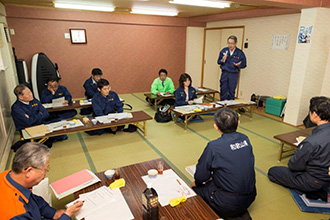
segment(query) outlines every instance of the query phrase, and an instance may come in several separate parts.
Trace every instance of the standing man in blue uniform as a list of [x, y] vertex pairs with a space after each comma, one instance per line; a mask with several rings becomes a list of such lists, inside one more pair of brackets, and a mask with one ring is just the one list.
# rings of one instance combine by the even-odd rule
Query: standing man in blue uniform
[[[66, 87], [58, 84], [60, 79], [57, 77], [50, 77], [47, 81], [47, 88], [42, 91], [41, 100], [42, 103], [52, 103], [52, 100], [55, 99], [62, 97], [65, 97], [65, 100], [63, 104], [68, 104], [72, 101], [72, 97], [70, 93]], [[69, 110], [54, 112], [50, 113], [50, 118], [60, 119], [61, 120], [74, 117], [77, 113], [78, 112], [75, 109]]]
[[247, 66], [246, 62], [246, 58], [244, 52], [236, 47], [237, 43], [237, 36], [231, 36], [227, 39], [228, 47], [222, 49], [219, 54], [218, 63], [222, 71], [220, 81], [220, 96], [221, 100], [234, 100], [235, 96], [235, 91], [237, 86], [239, 75], [240, 70]]
[[242, 133], [236, 132], [237, 127], [239, 123], [237, 113], [233, 110], [229, 108], [222, 108], [214, 115], [214, 128], [220, 132], [221, 137], [208, 143], [197, 163], [196, 172], [194, 176], [195, 180], [192, 184], [194, 191], [203, 198], [218, 215], [223, 218], [237, 217], [240, 216], [249, 217], [247, 209], [255, 199], [256, 196], [254, 162], [254, 157], [252, 147], [248, 137]]
[[23, 145], [17, 152], [14, 157], [11, 170], [7, 170], [1, 173], [0, 174], [0, 187], [1, 191], [0, 208], [0, 219], [2, 220], [39, 219], [49, 219], [70, 220], [72, 215], [73, 215], [79, 211], [83, 205], [83, 201], [78, 201], [66, 209], [56, 210], [49, 205], [43, 198], [34, 194], [31, 190], [32, 187], [39, 184], [45, 177], [49, 170], [49, 160], [50, 150], [45, 145], [32, 142]]
[[270, 168], [268, 172], [268, 176], [271, 181], [280, 185], [300, 191], [304, 193], [314, 193], [325, 191], [330, 185], [330, 177], [328, 174], [330, 163], [330, 99], [326, 97], [313, 97], [310, 101], [309, 113], [310, 119], [313, 123], [317, 124], [317, 127], [313, 129], [311, 136], [303, 140], [299, 145], [295, 153], [288, 163], [288, 167], [280, 166]]
[[[119, 97], [116, 92], [112, 91], [109, 82], [105, 79], [100, 79], [97, 84], [98, 86], [98, 92], [93, 96], [92, 100], [92, 104], [94, 115], [95, 116], [101, 116], [106, 115], [110, 113], [122, 113], [123, 111], [123, 105], [119, 98]], [[106, 131], [110, 132], [115, 134], [117, 127], [111, 127], [113, 128], [105, 129], [101, 129], [93, 131], [87, 131], [86, 133], [90, 134], [91, 135], [100, 135]], [[117, 128], [121, 130], [124, 126], [121, 126]]]
[[[97, 87], [97, 83], [101, 78], [103, 74], [101, 69], [97, 68], [94, 68], [91, 73], [92, 75], [91, 77], [86, 80], [83, 86], [85, 90], [85, 95], [87, 99], [92, 99], [92, 98], [98, 91]], [[87, 115], [92, 113], [93, 109], [92, 107], [88, 108], [82, 108], [80, 114], [83, 115]]]

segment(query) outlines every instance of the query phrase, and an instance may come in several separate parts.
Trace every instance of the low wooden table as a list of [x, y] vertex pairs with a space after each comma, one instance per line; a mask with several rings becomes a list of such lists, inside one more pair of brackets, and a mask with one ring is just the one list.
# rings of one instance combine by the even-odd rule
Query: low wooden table
[[[225, 106], [221, 106], [221, 107], [206, 109], [208, 110], [201, 110], [200, 112], [182, 113], [174, 108], [172, 111], [174, 114], [174, 123], [182, 127], [186, 130], [188, 125], [188, 123], [194, 116], [199, 115], [215, 112], [224, 107]], [[230, 105], [226, 107], [233, 109], [246, 108], [247, 108], [251, 119], [253, 116], [253, 111], [252, 107], [256, 105], [255, 103], [241, 103], [243, 104], [240, 104]], [[184, 117], [184, 121], [180, 121], [179, 122], [178, 117]]]
[[[138, 111], [130, 113], [133, 115], [133, 118], [125, 119], [120, 120], [116, 122], [106, 123], [108, 124], [102, 124], [98, 122], [94, 125], [91, 121], [91, 117], [89, 123], [85, 124], [82, 126], [73, 128], [69, 128], [56, 131], [52, 132], [41, 137], [32, 137], [27, 133], [25, 129], [23, 130], [22, 131], [22, 135], [24, 139], [31, 139], [31, 142], [32, 141], [37, 138], [41, 138], [42, 139], [38, 141], [42, 143], [45, 141], [50, 137], [62, 135], [79, 132], [95, 130], [107, 128], [115, 127], [128, 124], [133, 124], [137, 126], [139, 130], [143, 133], [144, 136], [146, 136], [146, 121], [152, 119], [152, 117], [142, 111]], [[81, 117], [80, 120], [83, 122]]]
[[[167, 99], [175, 99], [175, 98], [174, 94], [166, 95], [164, 96], [160, 95], [160, 96], [149, 93], [145, 93], [144, 96], [146, 96], [150, 105], [153, 106], [154, 110], [157, 110], [158, 105], [164, 100]], [[204, 89], [207, 91], [198, 91], [197, 89], [197, 94], [198, 96], [205, 95], [204, 100], [207, 100], [213, 102], [215, 101], [215, 94], [220, 92], [209, 88], [201, 87], [200, 88], [200, 89]]]
[[[312, 132], [312, 130], [316, 127], [311, 127], [313, 128], [303, 129], [287, 133], [276, 135], [275, 134], [274, 138], [280, 141], [280, 147], [278, 157], [278, 161], [281, 161], [282, 155], [284, 152], [288, 152], [296, 150], [297, 146], [293, 143], [296, 143], [297, 142], [296, 138], [300, 136], [304, 136], [307, 137], [311, 136]], [[287, 149], [284, 149], [284, 144], [288, 145], [291, 147]]]
[[[126, 185], [120, 189], [134, 217], [134, 219], [138, 220], [142, 220], [142, 193], [145, 189], [146, 185], [141, 177], [147, 175], [147, 171], [150, 169], [156, 168], [158, 161], [162, 161], [164, 164], [164, 170], [172, 168], [162, 159], [158, 159], [154, 160], [131, 165], [119, 168], [120, 177], [125, 179]], [[217, 215], [204, 201], [199, 195], [189, 198], [184, 202], [173, 208], [169, 205], [163, 207], [159, 204], [159, 218], [165, 216], [167, 220], [188, 220], [186, 219], [193, 220], [211, 220], [220, 219]], [[100, 179], [102, 181], [77, 192], [74, 195], [75, 199], [78, 199], [80, 194], [92, 191], [104, 185], [108, 186], [114, 180], [107, 180], [103, 172], [100, 172], [96, 174]]]

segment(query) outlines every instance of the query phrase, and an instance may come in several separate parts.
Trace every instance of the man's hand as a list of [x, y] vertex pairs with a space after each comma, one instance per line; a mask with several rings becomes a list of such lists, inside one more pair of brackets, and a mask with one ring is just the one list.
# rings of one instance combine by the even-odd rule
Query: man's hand
[[191, 105], [193, 104], [193, 101], [188, 101], [188, 104]]
[[194, 180], [191, 185], [191, 189], [193, 187], [196, 187], [196, 184]]
[[69, 103], [68, 100], [65, 100], [63, 103], [64, 105]]
[[55, 95], [55, 91], [49, 86], [47, 87], [49, 91], [50, 91], [52, 95]]
[[225, 62], [227, 58], [227, 54], [226, 56], [225, 54], [221, 60], [221, 62]]
[[113, 132], [117, 131], [117, 127], [111, 127], [111, 129]]
[[169, 90], [168, 92], [167, 90], [166, 94], [170, 94]]
[[162, 94], [158, 91], [157, 94], [159, 96]]
[[25, 114], [25, 117], [28, 118], [29, 118], [29, 115]]
[[241, 61], [237, 63], [232, 63], [236, 66], [240, 66], [242, 62], [243, 61]]
[[66, 209], [64, 213], [68, 215], [70, 217], [76, 213], [82, 208], [84, 201], [78, 201], [76, 202], [71, 206]]

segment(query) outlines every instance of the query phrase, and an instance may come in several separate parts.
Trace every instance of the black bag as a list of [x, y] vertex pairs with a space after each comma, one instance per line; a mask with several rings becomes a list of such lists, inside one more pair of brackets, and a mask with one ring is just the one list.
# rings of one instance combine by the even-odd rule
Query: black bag
[[169, 110], [165, 112], [164, 112], [159, 108], [158, 108], [156, 113], [155, 114], [154, 118], [157, 122], [162, 123], [168, 122], [172, 120], [171, 113], [170, 115], [170, 110]]

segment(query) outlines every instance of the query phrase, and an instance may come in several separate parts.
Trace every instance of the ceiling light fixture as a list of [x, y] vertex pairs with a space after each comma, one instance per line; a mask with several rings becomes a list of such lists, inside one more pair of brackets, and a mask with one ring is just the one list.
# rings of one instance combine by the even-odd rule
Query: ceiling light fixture
[[199, 0], [170, 0], [169, 3], [176, 4], [186, 5], [195, 6], [205, 7], [220, 8], [225, 8], [230, 7], [230, 3], [224, 2], [215, 1]]
[[142, 9], [135, 9], [133, 8], [131, 12], [131, 13], [136, 14], [143, 14], [152, 15], [169, 16], [177, 16], [178, 14], [178, 12], [174, 11], [168, 11], [158, 10]]
[[88, 5], [72, 4], [56, 2], [54, 4], [55, 9], [56, 8], [73, 9], [86, 10], [99, 11], [112, 12], [114, 11], [114, 7], [108, 6], [104, 6]]

